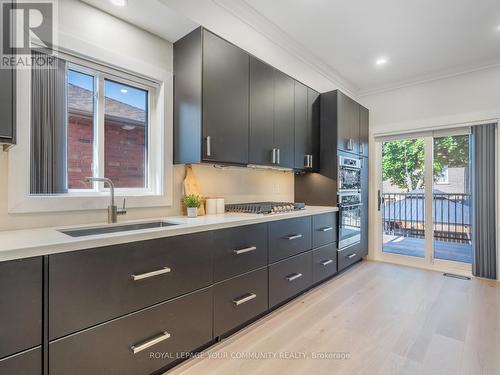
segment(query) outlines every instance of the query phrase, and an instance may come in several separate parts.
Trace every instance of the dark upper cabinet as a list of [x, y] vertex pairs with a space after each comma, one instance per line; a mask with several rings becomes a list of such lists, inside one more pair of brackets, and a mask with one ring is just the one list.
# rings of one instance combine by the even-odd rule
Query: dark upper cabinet
[[293, 168], [294, 164], [294, 92], [295, 82], [292, 78], [275, 69], [274, 74], [274, 143], [276, 150], [276, 164], [281, 167]]
[[294, 168], [311, 171], [319, 169], [319, 93], [296, 81], [295, 86], [295, 149]]
[[274, 68], [255, 58], [250, 57], [250, 111], [249, 116], [250, 120], [249, 137], [249, 163], [260, 165], [272, 165], [276, 157], [274, 154]]
[[368, 157], [369, 155], [369, 146], [368, 148], [369, 140], [369, 110], [366, 108], [360, 105], [359, 136], [359, 153], [361, 156]]
[[249, 89], [248, 85], [249, 57], [246, 52], [204, 29], [199, 28], [178, 41], [174, 45], [174, 163], [217, 162], [235, 164], [248, 164], [248, 115]]
[[359, 133], [360, 117], [359, 104], [349, 97], [337, 90], [337, 133], [338, 131], [337, 146], [339, 150], [359, 154]]
[[15, 71], [12, 69], [0, 69], [0, 143], [10, 144], [15, 143], [15, 91], [14, 87], [15, 83]]

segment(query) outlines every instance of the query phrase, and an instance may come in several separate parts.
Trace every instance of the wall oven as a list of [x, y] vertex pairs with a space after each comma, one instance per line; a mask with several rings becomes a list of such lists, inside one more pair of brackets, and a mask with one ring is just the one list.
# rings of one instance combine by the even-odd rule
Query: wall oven
[[353, 193], [346, 193], [339, 192], [339, 235], [338, 250], [360, 243], [361, 239], [361, 195], [359, 192]]
[[338, 192], [349, 191], [354, 191], [358, 192], [361, 188], [361, 160], [345, 156], [338, 156]]

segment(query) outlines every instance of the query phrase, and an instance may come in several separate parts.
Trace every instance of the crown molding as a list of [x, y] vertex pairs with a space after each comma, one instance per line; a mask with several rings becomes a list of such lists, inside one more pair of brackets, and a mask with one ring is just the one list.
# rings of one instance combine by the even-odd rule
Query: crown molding
[[243, 0], [211, 0], [217, 5], [234, 16], [260, 34], [277, 46], [303, 63], [308, 66], [329, 81], [337, 88], [352, 96], [357, 96], [359, 88], [344, 78], [330, 66], [318, 58], [314, 57], [312, 53], [307, 53], [307, 48], [296, 41], [280, 28]]

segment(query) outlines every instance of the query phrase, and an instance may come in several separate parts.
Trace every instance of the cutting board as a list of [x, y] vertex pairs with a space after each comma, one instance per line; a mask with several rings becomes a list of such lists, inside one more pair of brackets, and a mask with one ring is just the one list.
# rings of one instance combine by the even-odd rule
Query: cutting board
[[[201, 197], [202, 196], [200, 183], [193, 170], [191, 164], [187, 164], [185, 168], [186, 173], [185, 174], [185, 178], [183, 183], [184, 191], [184, 195], [189, 195], [193, 194]], [[205, 208], [203, 203], [198, 209], [198, 215], [201, 216], [205, 215]], [[186, 207], [183, 206], [183, 212], [186, 213]]]

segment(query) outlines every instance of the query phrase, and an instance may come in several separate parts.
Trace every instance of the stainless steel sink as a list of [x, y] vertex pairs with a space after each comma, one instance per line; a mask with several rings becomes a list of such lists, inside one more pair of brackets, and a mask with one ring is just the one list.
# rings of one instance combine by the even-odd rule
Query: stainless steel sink
[[155, 221], [153, 222], [135, 223], [131, 224], [115, 225], [109, 225], [97, 227], [87, 228], [82, 228], [63, 230], [58, 231], [62, 233], [68, 235], [72, 237], [81, 237], [85, 236], [105, 234], [121, 232], [155, 228], [167, 227], [177, 225], [179, 224], [165, 221]]

